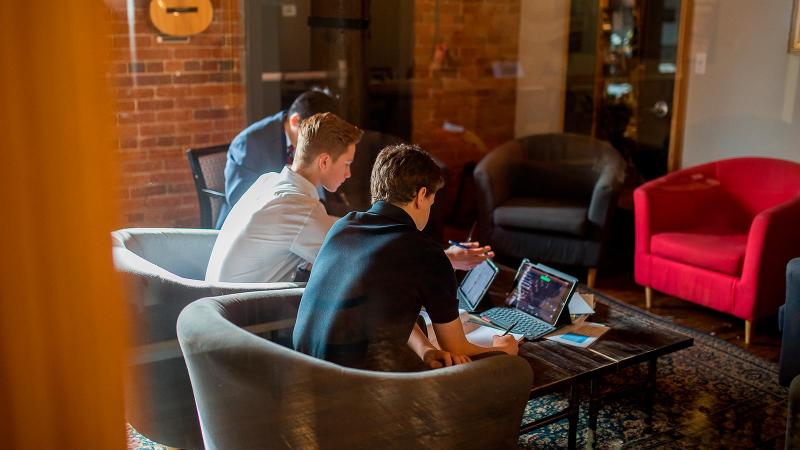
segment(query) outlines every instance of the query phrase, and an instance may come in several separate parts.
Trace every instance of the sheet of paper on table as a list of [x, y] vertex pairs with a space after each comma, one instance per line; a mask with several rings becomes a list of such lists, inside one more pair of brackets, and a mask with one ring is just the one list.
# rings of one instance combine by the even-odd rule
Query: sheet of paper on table
[[546, 339], [568, 345], [585, 348], [596, 342], [599, 337], [609, 330], [608, 326], [602, 324], [585, 321], [579, 324], [568, 325], [544, 337]]
[[593, 305], [590, 305], [587, 301], [582, 295], [575, 291], [572, 295], [568, 304], [569, 314], [571, 315], [590, 314], [594, 313]]
[[[482, 319], [470, 319], [470, 314], [463, 309], [459, 309], [459, 317], [462, 323], [467, 338], [472, 344], [488, 347], [492, 346], [492, 337], [495, 335], [502, 335], [504, 331], [496, 328], [476, 323]], [[437, 341], [430, 318], [424, 310], [421, 314], [425, 320], [428, 332], [428, 337], [431, 343], [438, 348], [440, 348]], [[523, 338], [523, 334], [513, 333], [513, 330], [509, 335], [513, 335], [518, 342]]]

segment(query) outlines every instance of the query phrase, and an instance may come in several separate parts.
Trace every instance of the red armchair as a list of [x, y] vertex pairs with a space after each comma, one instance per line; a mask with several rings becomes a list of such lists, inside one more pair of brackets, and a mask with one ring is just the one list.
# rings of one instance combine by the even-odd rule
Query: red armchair
[[681, 170], [642, 185], [634, 193], [635, 221], [635, 281], [645, 287], [647, 308], [651, 306], [653, 289], [732, 315], [745, 320], [745, 342], [749, 345], [753, 320], [776, 313], [783, 301], [785, 293], [784, 270], [789, 260], [800, 255], [800, 164], [784, 160], [748, 157], [723, 160]]

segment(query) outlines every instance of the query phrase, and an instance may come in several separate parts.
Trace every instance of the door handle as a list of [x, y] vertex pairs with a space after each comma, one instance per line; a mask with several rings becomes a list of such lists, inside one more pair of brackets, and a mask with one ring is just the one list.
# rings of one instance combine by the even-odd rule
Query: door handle
[[663, 118], [667, 116], [669, 112], [669, 104], [665, 101], [661, 100], [661, 101], [656, 102], [650, 110], [655, 116], [659, 118]]

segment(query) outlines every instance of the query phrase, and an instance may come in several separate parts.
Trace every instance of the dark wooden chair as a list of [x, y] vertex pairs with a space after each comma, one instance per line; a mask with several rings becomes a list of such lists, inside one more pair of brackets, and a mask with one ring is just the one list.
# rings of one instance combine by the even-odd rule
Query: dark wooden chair
[[198, 198], [200, 213], [200, 228], [214, 228], [221, 206], [225, 200], [225, 187], [224, 172], [229, 144], [224, 144], [202, 148], [187, 149], [186, 153], [192, 173]]

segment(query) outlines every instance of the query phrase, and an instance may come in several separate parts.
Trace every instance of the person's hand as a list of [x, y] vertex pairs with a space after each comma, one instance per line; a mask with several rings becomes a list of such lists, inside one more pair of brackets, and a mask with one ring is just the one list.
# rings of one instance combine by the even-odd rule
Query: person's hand
[[471, 361], [469, 357], [465, 355], [454, 354], [449, 352], [431, 348], [424, 353], [423, 358], [423, 362], [429, 367], [434, 369], [467, 363]]
[[454, 245], [444, 251], [450, 261], [454, 269], [461, 270], [470, 270], [487, 259], [494, 257], [495, 255], [490, 246], [481, 246], [479, 242], [474, 241], [472, 242], [464, 242], [459, 244], [469, 248], [465, 249]]
[[513, 335], [507, 335], [503, 336], [495, 335], [494, 337], [493, 335], [492, 346], [510, 355], [518, 355], [518, 343], [516, 339]]

